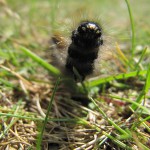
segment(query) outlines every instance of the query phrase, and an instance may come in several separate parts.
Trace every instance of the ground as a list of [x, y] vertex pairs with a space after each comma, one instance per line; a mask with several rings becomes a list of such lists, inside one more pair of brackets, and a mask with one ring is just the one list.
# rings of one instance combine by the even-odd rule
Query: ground
[[[89, 0], [85, 1], [72, 1], [44, 0], [46, 1], [34, 0], [19, 1], [11, 0], [0, 0], [0, 99], [0, 150], [8, 149], [12, 150], [25, 149], [44, 149], [79, 150], [84, 149], [88, 150], [93, 149], [120, 150], [125, 149], [142, 150], [146, 150], [150, 149], [150, 84], [150, 66], [149, 29], [150, 23], [149, 0], [129, 1], [129, 5], [131, 12], [131, 16], [127, 4], [128, 1], [123, 1], [116, 0], [112, 1], [106, 0], [99, 1], [97, 0], [93, 1]], [[94, 20], [102, 25], [104, 36], [104, 45], [101, 49], [100, 61], [98, 61], [98, 77], [90, 77], [82, 83], [74, 84], [73, 80], [67, 84], [64, 81], [64, 77], [57, 66], [51, 66], [52, 59], [51, 52], [54, 46], [60, 49], [66, 47], [69, 42], [71, 33], [78, 23], [85, 18], [89, 20]], [[51, 39], [55, 35], [60, 42], [57, 46], [51, 43]], [[75, 85], [76, 93], [72, 85]]]

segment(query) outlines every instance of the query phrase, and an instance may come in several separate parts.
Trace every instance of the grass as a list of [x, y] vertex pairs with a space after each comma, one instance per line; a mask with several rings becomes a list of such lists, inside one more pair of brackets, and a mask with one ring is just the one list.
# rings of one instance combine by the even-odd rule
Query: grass
[[[96, 0], [94, 3], [89, 0], [85, 2], [77, 1], [53, 1], [46, 0], [42, 2], [38, 0], [27, 0], [23, 2], [11, 0], [0, 0], [0, 96], [0, 149], [58, 149], [74, 149], [78, 150], [83, 149], [123, 149], [136, 150], [134, 149], [146, 150], [150, 149], [149, 139], [150, 141], [150, 93], [150, 75], [149, 56], [150, 52], [148, 40], [149, 36], [149, 18], [145, 19], [145, 15], [150, 18], [149, 13], [148, 0], [136, 2], [127, 0], [123, 1], [116, 0], [112, 2], [107, 0], [100, 1]], [[82, 83], [78, 83], [75, 87], [77, 91], [73, 93], [69, 91], [72, 87], [64, 87], [64, 77], [60, 70], [55, 66], [51, 65], [50, 51], [49, 48], [53, 46], [48, 40], [55, 34], [66, 37], [70, 36], [72, 28], [85, 16], [101, 22], [104, 30], [111, 38], [108, 37], [108, 44], [101, 50], [102, 54], [100, 73], [98, 77], [88, 79]], [[71, 94], [82, 96], [85, 90], [88, 95], [89, 101], [88, 105], [84, 105], [81, 99], [76, 100], [71, 99]], [[68, 86], [75, 84], [71, 82]], [[62, 80], [58, 81], [59, 76]], [[131, 38], [129, 33], [131, 31]]]
[[53, 94], [52, 93], [51, 99], [48, 106], [48, 111], [47, 111], [43, 125], [43, 126], [39, 132], [40, 133], [39, 137], [37, 141], [37, 147], [35, 148], [40, 149], [41, 149], [42, 143], [43, 134], [47, 123], [48, 122], [49, 112], [51, 111], [52, 105], [54, 98], [58, 85], [60, 81], [60, 79], [58, 79], [55, 86]]
[[132, 32], [131, 31], [132, 41], [132, 50], [131, 48], [132, 52], [131, 50], [132, 58], [134, 57], [135, 43], [135, 32], [134, 25], [135, 27], [134, 23], [131, 11], [130, 5], [128, 1], [129, 0], [125, 0], [127, 5], [130, 19]]
[[20, 51], [21, 49], [26, 55], [30, 57], [35, 61], [37, 62], [42, 66], [48, 70], [51, 74], [51, 75], [56, 76], [60, 76], [60, 72], [57, 68], [53, 67], [53, 66], [42, 59], [30, 51], [24, 47], [20, 47]]

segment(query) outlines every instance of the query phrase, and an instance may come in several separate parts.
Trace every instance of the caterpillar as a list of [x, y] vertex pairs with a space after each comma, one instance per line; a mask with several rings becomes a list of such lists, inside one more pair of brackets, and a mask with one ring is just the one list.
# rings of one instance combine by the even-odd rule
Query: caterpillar
[[[63, 39], [56, 35], [52, 37], [52, 41], [56, 46], [54, 50], [53, 48], [52, 56], [54, 61], [54, 65], [59, 66], [63, 73], [68, 75], [68, 74], [76, 81], [84, 81], [87, 76], [92, 74], [94, 72], [95, 68], [95, 62], [98, 57], [100, 49], [100, 48], [103, 44], [103, 34], [102, 27], [97, 23], [93, 21], [82, 21], [72, 32], [70, 39], [68, 44], [64, 46], [63, 41]], [[79, 76], [75, 73], [75, 69], [79, 75]]]
[[102, 30], [102, 29], [97, 23], [89, 21], [84, 21], [80, 23], [80, 25], [72, 32], [71, 41], [72, 41], [68, 48], [68, 51], [65, 68], [72, 74], [75, 80], [79, 79], [78, 78], [73, 69], [74, 68], [76, 69], [80, 76], [82, 81], [84, 80], [86, 76], [93, 73], [94, 67], [94, 62], [98, 57], [99, 50], [101, 45], [103, 45]]

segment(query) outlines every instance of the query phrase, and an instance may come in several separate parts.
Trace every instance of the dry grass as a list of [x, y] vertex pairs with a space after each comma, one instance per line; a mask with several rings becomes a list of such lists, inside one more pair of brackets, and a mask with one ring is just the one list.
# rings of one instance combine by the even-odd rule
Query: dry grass
[[[10, 0], [0, 0], [0, 35], [0, 105], [0, 150], [24, 150], [37, 149], [37, 145], [46, 115], [48, 106], [51, 100], [55, 83], [57, 79], [51, 76], [49, 72], [41, 65], [20, 50], [20, 45], [27, 47], [33, 52], [45, 60], [49, 61], [49, 54], [47, 48], [52, 46], [48, 42], [53, 33], [59, 30], [58, 35], [63, 32], [68, 36], [68, 29], [70, 35], [70, 27], [67, 27], [68, 22], [73, 22], [71, 16], [69, 19], [69, 14], [77, 17], [84, 13], [90, 8], [95, 14], [100, 14], [95, 10], [103, 10], [104, 16], [108, 16], [108, 18], [114, 18], [109, 21], [118, 26], [115, 29], [115, 36], [120, 39], [120, 33], [126, 36], [129, 25], [129, 20], [127, 10], [125, 12], [118, 7], [124, 7], [125, 3], [116, 1], [117, 7], [109, 1], [101, 2], [104, 4], [99, 6], [99, 1], [97, 1], [90, 6], [86, 3], [73, 2], [63, 3], [55, 1], [27, 1], [23, 2]], [[136, 24], [142, 28], [141, 33], [137, 32], [136, 49], [132, 64], [129, 59], [130, 55], [130, 39], [120, 40], [118, 51], [111, 57], [107, 56], [101, 64], [101, 74], [103, 75], [93, 81], [89, 80], [89, 87], [87, 81], [85, 84], [90, 96], [86, 105], [84, 97], [79, 97], [73, 100], [70, 91], [61, 82], [56, 92], [46, 125], [43, 135], [41, 149], [46, 150], [53, 150], [57, 149], [66, 150], [74, 149], [79, 150], [105, 149], [120, 150], [124, 149], [143, 150], [148, 150], [150, 147], [150, 123], [149, 110], [150, 106], [149, 75], [148, 71], [149, 57], [149, 49], [147, 41], [148, 25], [144, 21]], [[147, 11], [146, 2], [142, 4], [144, 8], [143, 13]], [[142, 58], [136, 67], [134, 63]], [[117, 76], [116, 73], [124, 73], [123, 76]], [[80, 85], [76, 88], [81, 91], [82, 85]], [[147, 46], [147, 50], [143, 53], [144, 46]], [[136, 105], [137, 109], [133, 109], [132, 105]], [[138, 98], [140, 102], [134, 103]], [[91, 86], [93, 83], [99, 86]], [[142, 40], [138, 39], [141, 34]], [[136, 8], [132, 9], [136, 12]], [[122, 17], [118, 17], [119, 13]], [[136, 74], [136, 70], [140, 75]], [[60, 24], [57, 24], [57, 19]], [[60, 7], [58, 12], [58, 5]], [[116, 9], [114, 12], [114, 6]]]

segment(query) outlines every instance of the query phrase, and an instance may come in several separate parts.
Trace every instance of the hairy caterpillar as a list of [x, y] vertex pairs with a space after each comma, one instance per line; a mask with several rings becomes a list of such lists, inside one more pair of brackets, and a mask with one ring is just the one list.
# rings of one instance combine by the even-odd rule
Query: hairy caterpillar
[[[101, 26], [97, 23], [93, 21], [81, 21], [72, 31], [70, 39], [67, 40], [67, 43], [64, 39], [64, 38], [57, 34], [52, 37], [52, 44], [56, 45], [55, 46], [55, 48], [53, 45], [52, 55], [53, 65], [54, 65], [58, 67], [62, 70], [63, 74], [71, 76], [76, 81], [81, 80], [82, 81], [88, 76], [94, 73], [95, 73], [96, 63], [100, 57], [99, 56], [100, 50], [104, 44], [105, 40], [103, 38], [103, 31]], [[81, 78], [80, 80], [73, 70], [76, 69], [79, 74]]]
[[77, 80], [77, 77], [73, 70], [74, 67], [78, 72], [81, 77], [81, 80], [84, 80], [86, 76], [92, 73], [94, 68], [94, 62], [98, 57], [99, 48], [103, 43], [102, 34], [102, 30], [100, 26], [97, 23], [89, 21], [83, 21], [85, 22], [81, 22], [80, 24], [72, 33], [71, 39], [72, 41], [68, 48], [68, 52], [66, 62], [66, 69], [72, 73], [70, 74], [73, 74], [75, 80]]

